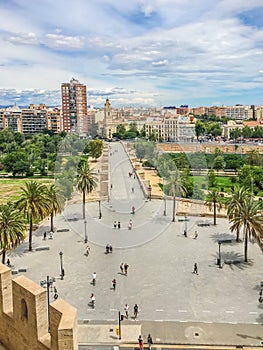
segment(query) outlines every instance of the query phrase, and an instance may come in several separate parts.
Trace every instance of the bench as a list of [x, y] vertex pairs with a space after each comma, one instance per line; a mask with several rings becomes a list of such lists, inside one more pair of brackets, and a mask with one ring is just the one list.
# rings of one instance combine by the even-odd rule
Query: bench
[[48, 250], [51, 248], [48, 246], [42, 246], [38, 247], [35, 249], [37, 251], [41, 251]]
[[224, 263], [227, 264], [237, 264], [241, 263], [241, 260], [239, 259], [228, 259], [224, 260]]
[[190, 221], [189, 218], [178, 218], [178, 222]]
[[231, 244], [233, 240], [231, 239], [222, 239], [217, 241], [219, 242], [217, 243], [227, 244]]
[[67, 232], [70, 230], [66, 228], [61, 228], [63, 229], [57, 229], [56, 233], [57, 232]]
[[12, 269], [12, 272], [11, 270], [12, 275], [18, 274], [19, 271], [16, 269]]
[[198, 221], [197, 226], [201, 227], [210, 226], [211, 225], [210, 222], [199, 222]]
[[21, 267], [23, 268], [19, 268], [18, 271], [19, 272], [27, 272], [27, 267]]
[[76, 221], [79, 219], [76, 217], [70, 217], [65, 219], [68, 221]]

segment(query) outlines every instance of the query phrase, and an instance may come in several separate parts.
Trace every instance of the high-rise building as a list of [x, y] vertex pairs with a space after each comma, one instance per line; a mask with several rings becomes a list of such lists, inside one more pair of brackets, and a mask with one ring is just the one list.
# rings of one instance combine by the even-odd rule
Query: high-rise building
[[88, 130], [87, 104], [87, 98], [86, 85], [81, 84], [78, 80], [72, 78], [69, 83], [62, 83], [61, 87], [62, 99], [62, 110], [63, 124], [63, 128], [66, 132], [82, 134], [87, 134]]

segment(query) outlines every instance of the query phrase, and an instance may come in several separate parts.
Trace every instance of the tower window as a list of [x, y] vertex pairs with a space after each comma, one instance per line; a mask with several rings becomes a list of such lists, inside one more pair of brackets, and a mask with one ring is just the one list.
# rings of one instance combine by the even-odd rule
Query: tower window
[[25, 319], [27, 322], [28, 318], [28, 310], [26, 302], [23, 298], [21, 301], [21, 318], [24, 322]]

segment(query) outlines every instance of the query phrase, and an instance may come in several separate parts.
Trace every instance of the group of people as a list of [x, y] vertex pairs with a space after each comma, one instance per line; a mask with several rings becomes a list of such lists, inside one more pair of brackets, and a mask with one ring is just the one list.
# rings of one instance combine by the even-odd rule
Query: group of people
[[114, 252], [113, 251], [113, 249], [111, 245], [107, 244], [106, 247], [106, 254]]
[[113, 226], [115, 230], [116, 228], [120, 229], [121, 228], [121, 224], [119, 220], [118, 222], [116, 221], [115, 220]]
[[[118, 228], [119, 229], [121, 228], [121, 224], [120, 221], [116, 222], [118, 221], [114, 221], [113, 225], [114, 229]], [[128, 230], [131, 230], [132, 229], [132, 225], [133, 225], [132, 219], [130, 219], [129, 222], [128, 226]], [[135, 209], [133, 206], [132, 210], [135, 211]], [[134, 213], [133, 211], [132, 213]]]
[[[151, 349], [153, 342], [151, 334], [148, 334], [147, 340], [148, 348], [149, 349]], [[142, 350], [143, 348], [143, 339], [141, 335], [139, 335], [138, 341], [139, 345], [139, 349]]]
[[[49, 233], [49, 239], [53, 239], [53, 233], [51, 230]], [[43, 240], [46, 240], [47, 236], [47, 232], [45, 231], [43, 235]]]
[[123, 274], [124, 273], [127, 277], [128, 269], [129, 265], [126, 263], [121, 263], [120, 266], [121, 273]]

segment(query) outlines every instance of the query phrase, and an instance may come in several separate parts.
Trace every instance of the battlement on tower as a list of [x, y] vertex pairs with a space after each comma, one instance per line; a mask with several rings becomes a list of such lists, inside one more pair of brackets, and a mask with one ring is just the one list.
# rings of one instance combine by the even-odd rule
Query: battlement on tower
[[78, 346], [77, 335], [77, 310], [62, 299], [58, 299], [50, 304], [50, 334], [48, 330], [47, 301], [46, 290], [34, 282], [24, 276], [20, 276], [12, 280], [11, 271], [7, 266], [0, 264], [0, 341], [8, 350], [26, 350], [30, 349], [39, 350], [77, 350]]

